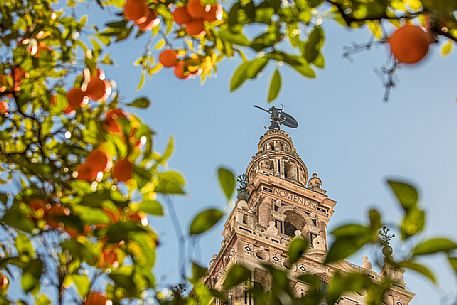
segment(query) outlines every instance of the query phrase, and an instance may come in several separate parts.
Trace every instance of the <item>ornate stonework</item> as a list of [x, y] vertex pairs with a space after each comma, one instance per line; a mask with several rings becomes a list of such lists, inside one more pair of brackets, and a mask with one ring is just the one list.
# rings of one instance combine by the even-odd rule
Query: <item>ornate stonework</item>
[[[335, 270], [345, 271], [358, 270], [368, 274], [375, 280], [394, 270], [385, 270], [380, 274], [373, 271], [370, 262], [365, 257], [361, 268], [346, 261], [330, 266], [322, 265], [327, 249], [327, 225], [333, 213], [336, 202], [327, 196], [322, 186], [322, 181], [314, 172], [309, 180], [307, 167], [295, 150], [292, 140], [287, 133], [279, 129], [275, 128], [267, 131], [259, 140], [258, 151], [249, 164], [246, 171], [247, 182], [247, 195], [238, 201], [224, 225], [223, 238], [220, 251], [210, 262], [209, 274], [206, 280], [212, 287], [219, 288], [222, 284], [226, 270], [234, 263], [242, 263], [251, 269], [254, 282], [262, 283], [263, 288], [268, 289], [269, 281], [265, 271], [261, 267], [262, 263], [268, 262], [280, 268], [289, 268], [291, 277], [295, 277], [305, 272], [317, 273], [325, 282]], [[287, 262], [287, 246], [297, 234], [309, 240], [311, 248], [296, 264], [289, 266]], [[387, 305], [407, 305], [415, 295], [406, 290], [402, 272], [397, 272], [392, 276], [398, 280], [399, 285], [393, 288], [386, 300]], [[238, 287], [231, 291], [230, 299], [232, 304], [254, 305], [251, 301], [245, 298], [244, 287]], [[358, 294], [349, 294], [339, 301], [339, 305], [349, 305], [364, 304], [363, 296]], [[307, 288], [305, 284], [297, 282], [293, 288], [298, 295], [306, 293]]]

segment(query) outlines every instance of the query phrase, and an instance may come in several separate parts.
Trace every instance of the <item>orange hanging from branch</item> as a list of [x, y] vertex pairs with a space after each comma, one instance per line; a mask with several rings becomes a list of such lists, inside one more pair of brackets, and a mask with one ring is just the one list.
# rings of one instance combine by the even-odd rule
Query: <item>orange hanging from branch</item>
[[411, 24], [406, 24], [396, 30], [387, 40], [390, 46], [392, 54], [399, 63], [410, 64], [416, 64], [425, 58], [428, 53], [432, 38], [429, 32], [424, 31], [420, 26]]

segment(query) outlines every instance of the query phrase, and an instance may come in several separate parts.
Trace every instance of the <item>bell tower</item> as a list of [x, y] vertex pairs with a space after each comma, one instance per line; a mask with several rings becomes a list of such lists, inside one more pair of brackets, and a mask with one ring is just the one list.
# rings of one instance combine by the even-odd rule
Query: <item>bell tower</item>
[[[212, 257], [206, 282], [210, 287], [221, 288], [227, 269], [234, 263], [242, 263], [251, 270], [251, 281], [253, 285], [259, 285], [268, 290], [271, 285], [266, 271], [260, 266], [266, 262], [280, 268], [289, 269], [292, 278], [306, 272], [321, 276], [322, 281], [327, 282], [330, 274], [336, 270], [348, 271], [356, 269], [360, 269], [376, 278], [378, 274], [371, 270], [371, 264], [365, 260], [362, 268], [345, 261], [335, 266], [323, 265], [328, 246], [327, 241], [327, 227], [337, 202], [328, 197], [327, 193], [322, 187], [323, 183], [316, 173], [309, 175], [307, 166], [299, 156], [289, 135], [279, 128], [281, 124], [291, 127], [297, 127], [298, 123], [290, 116], [279, 109], [273, 107], [269, 110], [262, 109], [271, 114], [271, 125], [258, 142], [257, 152], [252, 158], [244, 174], [239, 180], [241, 186], [238, 190], [238, 200], [224, 226], [220, 252]], [[301, 236], [309, 241], [310, 249], [295, 265], [289, 265], [287, 259], [287, 251], [289, 243], [295, 236]], [[229, 304], [254, 305], [254, 300], [246, 287], [235, 287], [229, 293]], [[404, 286], [398, 289], [401, 293], [391, 298], [395, 305], [407, 305], [414, 294], [404, 290]], [[346, 300], [342, 299], [339, 304], [363, 304], [363, 296], [355, 295]], [[293, 288], [297, 295], [306, 293], [307, 285], [296, 281]]]

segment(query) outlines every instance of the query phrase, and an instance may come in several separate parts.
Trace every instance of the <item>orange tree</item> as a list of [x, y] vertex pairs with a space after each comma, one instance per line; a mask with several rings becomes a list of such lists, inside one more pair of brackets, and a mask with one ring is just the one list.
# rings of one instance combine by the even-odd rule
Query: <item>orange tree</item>
[[[394, 58], [389, 74], [400, 64], [412, 64], [421, 60], [427, 53], [431, 43], [442, 37], [451, 42], [457, 38], [455, 12], [457, 5], [449, 1], [390, 0], [382, 1], [294, 0], [234, 1], [222, 6], [216, 2], [157, 0], [98, 0], [93, 3], [101, 8], [114, 7], [112, 19], [102, 27], [88, 24], [86, 16], [78, 16], [73, 9], [75, 1], [67, 1], [68, 9], [59, 9], [63, 4], [56, 0], [12, 0], [0, 6], [0, 97], [0, 181], [5, 192], [0, 193], [0, 303], [41, 304], [118, 304], [143, 298], [145, 291], [154, 291], [155, 281], [153, 273], [154, 255], [159, 238], [147, 222], [147, 215], [163, 215], [163, 208], [156, 196], [184, 194], [184, 178], [177, 172], [163, 169], [174, 147], [171, 140], [163, 154], [153, 150], [153, 131], [129, 111], [129, 107], [148, 108], [149, 100], [145, 97], [122, 100], [114, 81], [100, 67], [113, 62], [105, 48], [132, 35], [151, 35], [144, 53], [136, 62], [141, 68], [140, 88], [147, 77], [166, 67], [173, 68], [177, 78], [186, 79], [199, 75], [203, 81], [215, 72], [221, 60], [238, 56], [244, 60], [231, 78], [230, 89], [235, 90], [248, 79], [254, 79], [271, 61], [285, 63], [305, 77], [314, 78], [316, 68], [324, 68], [325, 60], [321, 52], [325, 35], [322, 21], [334, 19], [344, 27], [369, 27], [377, 43], [390, 45]], [[370, 210], [367, 224], [346, 224], [333, 230], [334, 240], [326, 260], [328, 264], [344, 259], [368, 244], [376, 244], [385, 249], [383, 264], [415, 270], [434, 282], [436, 278], [427, 267], [416, 262], [419, 256], [445, 252], [452, 267], [456, 269], [455, 242], [442, 237], [414, 243], [409, 256], [394, 259], [387, 243], [377, 235], [384, 223], [378, 211]], [[281, 303], [285, 294], [295, 303], [317, 304], [325, 299], [332, 304], [346, 291], [368, 291], [368, 304], [379, 304], [392, 283], [392, 279], [376, 282], [361, 274], [337, 274], [331, 279], [326, 294], [320, 289], [321, 281], [311, 274], [300, 279], [309, 285], [312, 293], [298, 300], [290, 290], [285, 272], [266, 266], [277, 286], [271, 292], [253, 291], [259, 303]], [[406, 242], [424, 229], [425, 213], [418, 205], [418, 196], [414, 186], [391, 180], [390, 185], [404, 211], [404, 218], [397, 228]], [[157, 303], [209, 304], [213, 298], [226, 299], [225, 291], [216, 291], [203, 285], [204, 269], [194, 263], [190, 279], [194, 293], [184, 296], [179, 286], [170, 297], [155, 293]], [[197, 236], [208, 230], [224, 216], [221, 210], [205, 210], [198, 214], [188, 230], [188, 236]], [[247, 279], [248, 271], [243, 266], [235, 266], [229, 273], [223, 288], [228, 290]], [[222, 168], [218, 170], [221, 187], [229, 200], [233, 195], [236, 180], [231, 172]], [[289, 261], [292, 265], [307, 249], [307, 241], [298, 239], [290, 244]], [[274, 101], [282, 85], [280, 71], [275, 70], [268, 92], [268, 101]], [[383, 30], [385, 24], [400, 28], [391, 35]], [[442, 53], [449, 53], [452, 43], [445, 43]], [[20, 286], [11, 293], [11, 282]]]

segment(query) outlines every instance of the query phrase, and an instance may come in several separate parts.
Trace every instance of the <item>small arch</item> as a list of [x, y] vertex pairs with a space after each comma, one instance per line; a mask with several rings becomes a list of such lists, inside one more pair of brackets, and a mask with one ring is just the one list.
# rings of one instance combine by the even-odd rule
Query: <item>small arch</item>
[[284, 233], [289, 236], [291, 237], [295, 237], [295, 231], [297, 230], [302, 231], [306, 224], [304, 217], [294, 211], [290, 210], [289, 210], [284, 213], [286, 217], [284, 221]]

